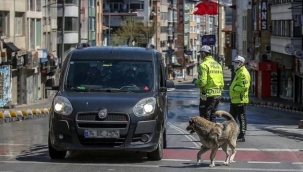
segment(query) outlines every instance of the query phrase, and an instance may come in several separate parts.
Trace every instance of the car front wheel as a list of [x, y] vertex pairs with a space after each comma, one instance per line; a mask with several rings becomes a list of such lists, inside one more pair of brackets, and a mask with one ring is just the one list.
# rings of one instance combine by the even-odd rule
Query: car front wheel
[[151, 152], [148, 152], [147, 155], [148, 159], [152, 161], [157, 161], [162, 159], [163, 155], [163, 137], [164, 131], [162, 135], [161, 133], [159, 140], [157, 149]]
[[48, 145], [49, 155], [51, 159], [64, 159], [66, 157], [67, 151], [59, 151], [53, 148], [53, 147], [51, 143], [50, 138], [48, 138]]

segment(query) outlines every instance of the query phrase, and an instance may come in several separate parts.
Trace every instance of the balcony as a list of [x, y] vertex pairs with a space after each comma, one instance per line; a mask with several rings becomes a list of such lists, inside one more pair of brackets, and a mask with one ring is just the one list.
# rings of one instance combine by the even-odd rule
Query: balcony
[[128, 15], [129, 13], [136, 12], [141, 13], [139, 12], [144, 12], [144, 9], [145, 5], [144, 1], [132, 1], [124, 3], [123, 0], [112, 0], [108, 2], [110, 3], [104, 3], [103, 6], [103, 13], [104, 15], [108, 15], [108, 13], [113, 13], [116, 15], [120, 14], [120, 16], [124, 15]]

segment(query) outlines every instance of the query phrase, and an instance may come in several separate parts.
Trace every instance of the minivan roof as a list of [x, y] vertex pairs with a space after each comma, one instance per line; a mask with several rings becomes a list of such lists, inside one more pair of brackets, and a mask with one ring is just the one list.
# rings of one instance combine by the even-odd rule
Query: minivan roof
[[110, 46], [107, 46], [103, 47], [89, 47], [76, 49], [71, 52], [71, 59], [69, 60], [107, 60], [112, 59], [117, 60], [121, 59], [126, 60], [145, 60], [152, 61], [155, 56], [156, 50], [152, 49], [149, 49], [141, 47], [130, 47]]

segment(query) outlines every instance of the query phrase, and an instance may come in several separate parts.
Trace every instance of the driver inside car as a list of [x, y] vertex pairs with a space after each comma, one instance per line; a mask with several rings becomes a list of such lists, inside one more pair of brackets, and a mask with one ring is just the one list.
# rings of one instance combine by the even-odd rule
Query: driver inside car
[[137, 78], [136, 77], [136, 71], [132, 69], [128, 69], [125, 71], [124, 80], [124, 86], [130, 85], [134, 85], [138, 86], [139, 83]]
[[99, 69], [95, 67], [93, 67], [89, 68], [89, 69], [86, 74], [87, 74], [85, 79], [83, 83], [85, 85], [101, 85], [102, 83], [102, 77], [101, 73]]

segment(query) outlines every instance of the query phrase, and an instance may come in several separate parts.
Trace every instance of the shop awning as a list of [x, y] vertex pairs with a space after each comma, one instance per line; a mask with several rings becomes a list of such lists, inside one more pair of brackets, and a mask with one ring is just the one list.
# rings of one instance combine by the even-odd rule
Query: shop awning
[[20, 50], [20, 49], [15, 46], [14, 43], [10, 42], [5, 43], [4, 41], [4, 48], [7, 48], [11, 50], [9, 51], [16, 52]]

